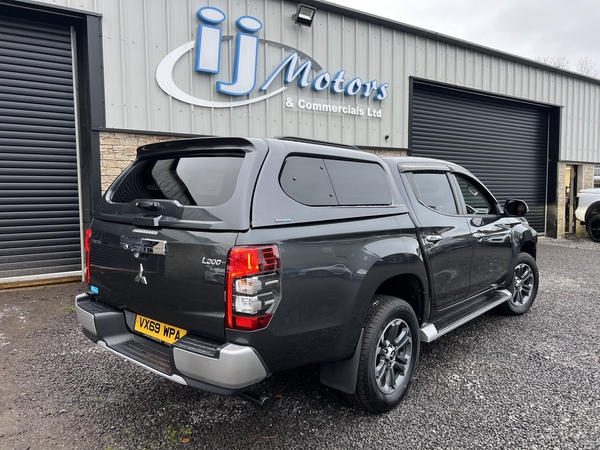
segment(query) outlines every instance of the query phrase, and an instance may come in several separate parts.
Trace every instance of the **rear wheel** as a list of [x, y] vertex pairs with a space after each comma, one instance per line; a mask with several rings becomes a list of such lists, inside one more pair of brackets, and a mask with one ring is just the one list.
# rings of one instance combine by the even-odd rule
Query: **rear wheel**
[[587, 222], [587, 232], [591, 240], [595, 242], [600, 242], [600, 214], [596, 214], [590, 218]]
[[360, 356], [356, 389], [354, 394], [346, 396], [352, 403], [371, 412], [380, 413], [390, 410], [402, 400], [408, 389], [417, 365], [420, 347], [418, 322], [414, 312], [409, 304], [395, 297], [376, 295], [367, 316]]
[[536, 262], [532, 256], [526, 253], [520, 253], [515, 267], [512, 288], [512, 298], [502, 305], [502, 309], [505, 314], [512, 315], [521, 315], [528, 311], [531, 307], [536, 297], [538, 288], [539, 280], [538, 270]]

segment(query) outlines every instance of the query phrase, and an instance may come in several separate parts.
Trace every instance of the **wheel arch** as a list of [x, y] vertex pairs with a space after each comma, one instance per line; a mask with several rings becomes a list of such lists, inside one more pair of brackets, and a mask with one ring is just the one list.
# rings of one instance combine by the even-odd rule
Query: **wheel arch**
[[597, 215], [595, 214], [600, 214], [600, 200], [599, 200], [589, 205], [586, 211], [585, 218], [585, 222], [588, 222], [592, 216]]
[[405, 301], [411, 306], [417, 317], [420, 326], [422, 325], [429, 312], [429, 308], [425, 298], [425, 286], [420, 277], [413, 273], [404, 273], [390, 278], [384, 281], [375, 292], [375, 294], [386, 295], [399, 298]]
[[526, 253], [533, 257], [534, 261], [536, 259], [536, 255], [537, 251], [536, 244], [532, 241], [534, 240], [528, 240], [523, 243], [521, 247], [521, 252]]

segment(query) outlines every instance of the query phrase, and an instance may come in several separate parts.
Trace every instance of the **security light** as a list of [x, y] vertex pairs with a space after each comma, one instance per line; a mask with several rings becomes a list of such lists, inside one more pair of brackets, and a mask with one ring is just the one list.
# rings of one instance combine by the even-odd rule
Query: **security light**
[[292, 18], [297, 25], [311, 27], [316, 12], [316, 8], [308, 6], [303, 4], [299, 4], [297, 10], [296, 14], [293, 15]]

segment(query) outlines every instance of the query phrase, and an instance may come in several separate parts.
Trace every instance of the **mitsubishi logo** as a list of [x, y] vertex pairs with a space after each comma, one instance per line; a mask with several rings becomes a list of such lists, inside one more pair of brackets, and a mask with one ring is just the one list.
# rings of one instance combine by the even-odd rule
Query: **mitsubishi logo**
[[147, 285], [147, 281], [145, 276], [143, 276], [143, 270], [144, 272], [143, 264], [140, 263], [140, 267], [138, 275], [135, 278], [135, 282], [138, 282]]

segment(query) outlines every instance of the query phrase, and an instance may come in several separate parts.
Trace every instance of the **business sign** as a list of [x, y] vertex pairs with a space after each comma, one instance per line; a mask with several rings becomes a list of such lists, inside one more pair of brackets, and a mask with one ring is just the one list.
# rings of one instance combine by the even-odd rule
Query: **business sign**
[[[353, 108], [353, 114], [361, 116], [381, 117], [381, 108], [362, 108], [337, 105], [352, 98], [373, 99], [380, 102], [388, 97], [389, 83], [380, 83], [376, 80], [363, 81], [360, 77], [349, 75], [345, 69], [332, 72], [325, 70], [314, 60], [300, 51], [279, 43], [262, 39], [258, 35], [264, 26], [258, 18], [250, 16], [239, 17], [235, 22], [239, 31], [235, 36], [223, 36], [221, 25], [226, 19], [226, 14], [216, 7], [205, 6], [196, 13], [200, 21], [196, 39], [180, 46], [167, 55], [160, 63], [156, 72], [156, 78], [161, 89], [174, 98], [189, 104], [213, 108], [230, 108], [260, 102], [277, 95], [289, 89], [294, 81], [299, 91], [294, 92], [295, 96], [307, 89], [317, 92], [330, 91], [334, 105], [321, 102], [316, 103], [301, 99], [296, 101], [290, 97], [285, 98], [286, 107], [312, 111], [338, 112], [344, 114]], [[212, 83], [217, 92], [231, 97], [236, 100], [216, 101], [194, 97], [177, 86], [173, 78], [173, 70], [178, 60], [194, 49], [194, 70], [197, 76], [205, 77], [207, 83]], [[263, 80], [259, 80], [257, 71], [261, 49], [267, 46], [283, 49], [288, 53], [277, 67]], [[224, 42], [235, 39], [235, 54], [233, 60], [233, 75], [231, 80], [214, 80], [221, 72]], [[277, 79], [282, 79], [284, 86], [275, 89], [271, 89]]]

